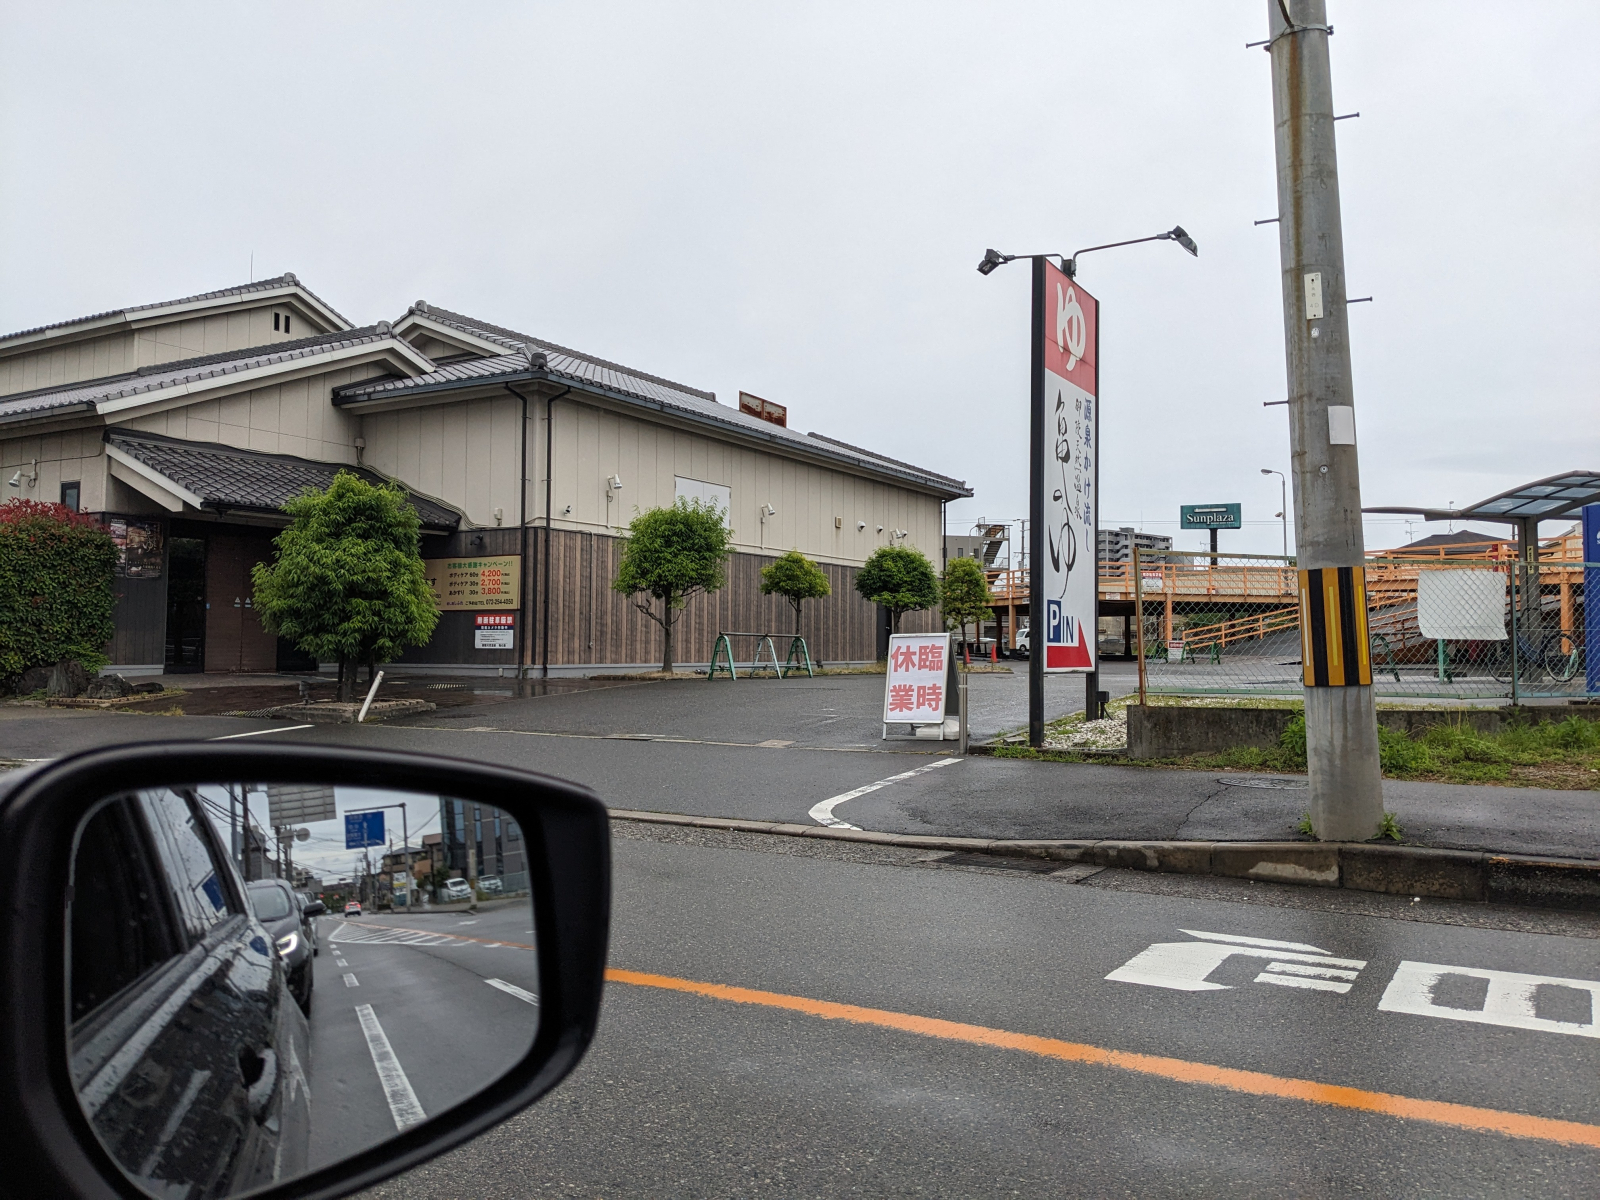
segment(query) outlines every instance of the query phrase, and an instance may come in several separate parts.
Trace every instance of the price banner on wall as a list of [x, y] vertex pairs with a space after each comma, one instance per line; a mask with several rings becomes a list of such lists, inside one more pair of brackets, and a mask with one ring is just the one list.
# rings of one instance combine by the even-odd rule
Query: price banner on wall
[[1043, 357], [1044, 408], [1042, 433], [1045, 550], [1041, 567], [1043, 600], [1044, 670], [1051, 672], [1090, 672], [1096, 668], [1097, 558], [1098, 302], [1052, 263], [1044, 262], [1043, 343], [1034, 350]]
[[950, 634], [897, 634], [891, 636], [887, 671], [883, 722], [888, 723], [936, 724], [943, 723], [947, 701], [947, 674]]
[[427, 579], [439, 608], [445, 611], [475, 609], [518, 609], [520, 596], [521, 556], [499, 556], [478, 558], [430, 559], [424, 562]]

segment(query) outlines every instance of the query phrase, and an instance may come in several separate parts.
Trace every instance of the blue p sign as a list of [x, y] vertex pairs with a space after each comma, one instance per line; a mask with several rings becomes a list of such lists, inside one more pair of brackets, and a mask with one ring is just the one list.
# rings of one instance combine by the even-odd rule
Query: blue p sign
[[1063, 642], [1062, 631], [1062, 606], [1060, 600], [1048, 600], [1047, 605], [1047, 644], [1059, 644]]

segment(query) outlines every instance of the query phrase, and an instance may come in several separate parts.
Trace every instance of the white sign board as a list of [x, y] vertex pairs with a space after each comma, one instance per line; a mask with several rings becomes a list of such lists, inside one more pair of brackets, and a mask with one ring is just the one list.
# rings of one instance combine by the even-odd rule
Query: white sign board
[[1479, 569], [1435, 569], [1421, 569], [1418, 576], [1417, 612], [1420, 631], [1425, 638], [1498, 641], [1508, 639], [1506, 625], [1507, 577], [1498, 571]]
[[1043, 356], [1044, 413], [1042, 433], [1046, 551], [1041, 567], [1044, 604], [1044, 669], [1048, 672], [1077, 673], [1095, 671], [1097, 595], [1096, 564], [1097, 446], [1097, 342], [1098, 302], [1048, 261], [1044, 265], [1044, 341], [1034, 352]]
[[514, 650], [514, 630], [510, 628], [475, 628], [474, 633], [475, 649], [481, 650], [492, 649]]
[[325, 785], [268, 784], [266, 788], [269, 810], [269, 823], [276, 828], [337, 819], [334, 787]]
[[944, 720], [951, 635], [943, 634], [896, 634], [891, 636], [885, 692], [883, 722], [888, 723], [939, 724]]

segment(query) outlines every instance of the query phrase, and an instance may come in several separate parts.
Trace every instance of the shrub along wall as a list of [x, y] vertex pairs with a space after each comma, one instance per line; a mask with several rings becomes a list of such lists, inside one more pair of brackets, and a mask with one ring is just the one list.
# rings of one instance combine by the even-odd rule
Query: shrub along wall
[[73, 659], [94, 673], [107, 663], [105, 647], [113, 635], [114, 575], [118, 553], [110, 536], [95, 519], [56, 504], [14, 499], [0, 506], [0, 683], [9, 686], [27, 669]]

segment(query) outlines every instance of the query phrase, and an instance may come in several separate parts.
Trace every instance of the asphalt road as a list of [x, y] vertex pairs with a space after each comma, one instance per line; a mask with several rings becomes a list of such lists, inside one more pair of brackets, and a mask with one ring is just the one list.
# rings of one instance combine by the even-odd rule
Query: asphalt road
[[597, 1043], [571, 1079], [543, 1102], [458, 1151], [367, 1193], [369, 1197], [685, 1196], [1266, 1195], [1593, 1195], [1600, 1162], [1599, 1028], [1600, 919], [1258, 885], [1069, 868], [1059, 875], [938, 863], [914, 852], [618, 825], [613, 972]]
[[[1005, 838], [1274, 839], [1290, 837], [1307, 805], [1303, 779], [1280, 780], [1289, 787], [1248, 787], [1240, 777], [1207, 772], [977, 758], [898, 780], [894, 777], [952, 754], [950, 744], [882, 736], [880, 676], [828, 676], [810, 680], [693, 681], [628, 685], [460, 707], [382, 725], [293, 727], [281, 721], [220, 717], [160, 717], [0, 706], [0, 757], [46, 758], [102, 744], [170, 737], [247, 737], [421, 751], [513, 766], [584, 782], [614, 808], [811, 823], [820, 804], [834, 821], [870, 830]], [[1411, 842], [1450, 848], [1586, 857], [1600, 854], [1600, 811], [1591, 792], [1386, 781], [1385, 798]], [[1026, 676], [970, 675], [973, 725], [992, 733], [1026, 721]], [[1046, 689], [1050, 716], [1081, 706], [1081, 680], [1052, 676]], [[1115, 690], [1135, 686], [1136, 677], [1110, 663], [1103, 678]]]
[[538, 1029], [538, 976], [530, 909], [518, 904], [486, 912], [319, 918], [322, 951], [316, 959], [311, 1018], [311, 1064], [308, 1072], [314, 1126], [308, 1162], [313, 1170], [394, 1137], [398, 1129], [445, 1110], [480, 1090], [525, 1053]]

